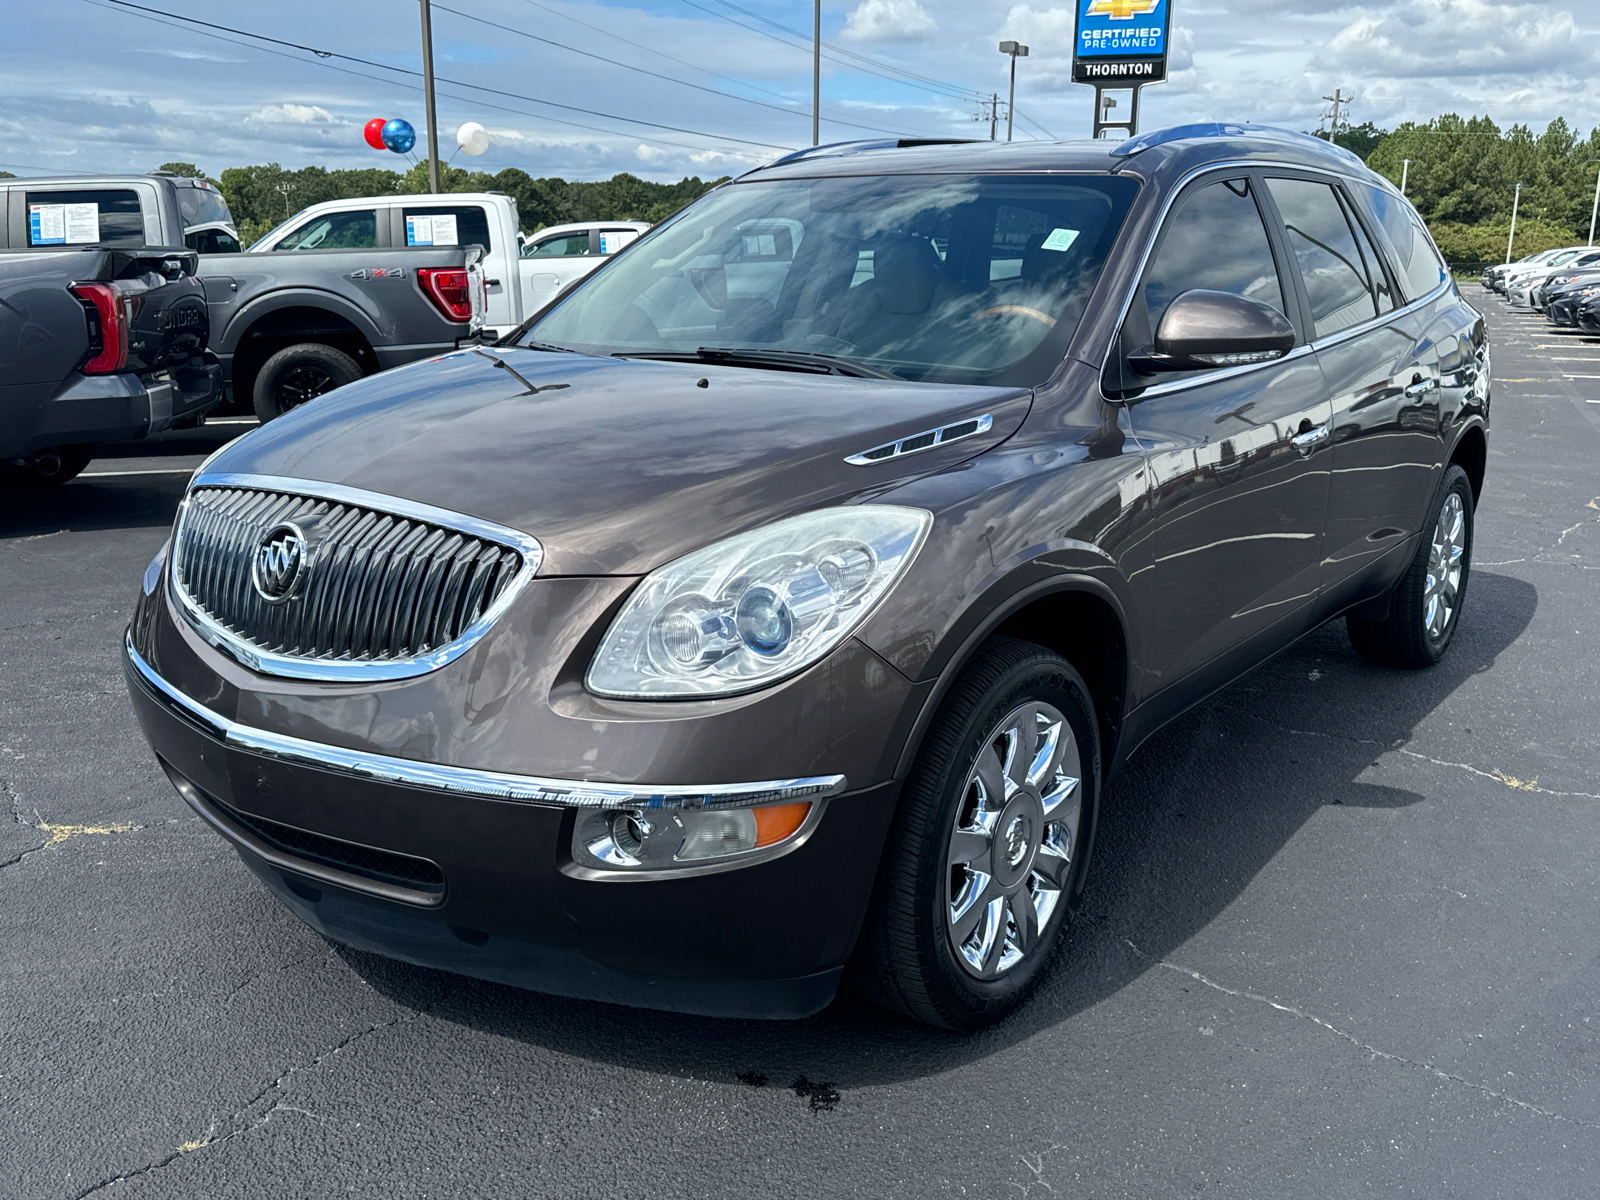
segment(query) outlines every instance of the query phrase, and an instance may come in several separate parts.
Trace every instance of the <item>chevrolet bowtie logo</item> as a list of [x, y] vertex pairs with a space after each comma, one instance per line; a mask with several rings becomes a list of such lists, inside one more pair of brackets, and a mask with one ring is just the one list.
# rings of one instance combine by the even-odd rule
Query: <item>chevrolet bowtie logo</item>
[[1158, 5], [1161, 0], [1092, 0], [1087, 10], [1087, 15], [1108, 15], [1114, 20], [1128, 20], [1137, 15], [1150, 14]]

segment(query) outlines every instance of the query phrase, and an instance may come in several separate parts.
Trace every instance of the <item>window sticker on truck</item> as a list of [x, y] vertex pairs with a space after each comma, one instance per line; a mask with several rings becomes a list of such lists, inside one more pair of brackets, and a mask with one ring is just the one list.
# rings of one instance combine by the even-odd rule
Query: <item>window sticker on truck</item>
[[457, 218], [455, 214], [440, 214], [429, 217], [406, 216], [406, 237], [408, 246], [453, 246], [459, 244]]
[[99, 207], [97, 203], [78, 203], [74, 204], [29, 204], [30, 240], [31, 245], [93, 244], [100, 240], [99, 219]]

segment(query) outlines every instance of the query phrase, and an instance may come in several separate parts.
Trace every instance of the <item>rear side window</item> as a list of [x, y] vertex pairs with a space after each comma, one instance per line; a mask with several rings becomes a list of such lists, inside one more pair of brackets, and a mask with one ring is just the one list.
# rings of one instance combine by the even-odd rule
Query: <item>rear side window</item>
[[242, 250], [237, 239], [227, 231], [216, 229], [204, 229], [189, 232], [185, 237], [185, 246], [201, 254], [238, 253]]
[[29, 225], [28, 244], [34, 246], [82, 244], [143, 247], [146, 243], [144, 225], [138, 193], [131, 189], [80, 189], [28, 192], [26, 198]]
[[527, 250], [526, 257], [569, 256], [587, 255], [590, 251], [589, 234], [583, 233], [550, 238], [537, 243]]
[[1247, 180], [1239, 179], [1203, 185], [1183, 199], [1170, 221], [1142, 289], [1150, 328], [1141, 342], [1148, 344], [1170, 302], [1181, 293], [1195, 289], [1214, 290], [1250, 298], [1286, 314], [1287, 310], [1267, 233]]
[[605, 255], [615, 254], [628, 245], [637, 240], [640, 235], [639, 231], [626, 228], [603, 229], [599, 232], [600, 254]]
[[1377, 316], [1377, 309], [1370, 280], [1348, 219], [1331, 185], [1303, 180], [1269, 178], [1268, 186], [1282, 218], [1310, 300], [1315, 337], [1327, 336]]
[[301, 251], [335, 249], [376, 248], [376, 217], [374, 209], [321, 215], [300, 226], [278, 242], [274, 251]]
[[1371, 238], [1364, 228], [1348, 197], [1341, 194], [1340, 201], [1356, 239], [1380, 314], [1391, 311], [1396, 307], [1395, 296], [1386, 276], [1383, 262]]
[[403, 209], [407, 246], [481, 245], [487, 252], [493, 249], [486, 210], [480, 205], [408, 207]]
[[1410, 300], [1418, 299], [1437, 288], [1446, 278], [1445, 270], [1429, 237], [1410, 205], [1401, 198], [1386, 190], [1369, 185], [1357, 184], [1358, 189], [1393, 248], [1401, 285]]

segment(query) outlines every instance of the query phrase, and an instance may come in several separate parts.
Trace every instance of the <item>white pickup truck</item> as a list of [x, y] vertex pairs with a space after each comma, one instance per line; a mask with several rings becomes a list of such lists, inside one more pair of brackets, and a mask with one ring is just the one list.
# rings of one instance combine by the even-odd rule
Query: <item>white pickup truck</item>
[[566, 284], [584, 276], [651, 227], [645, 222], [592, 222], [548, 227], [529, 235], [521, 234], [515, 200], [504, 193], [453, 193], [378, 196], [331, 201], [308, 206], [249, 246], [250, 253], [280, 253], [297, 251], [479, 244], [484, 247], [483, 269], [488, 289], [484, 319], [486, 336], [507, 333], [554, 297]]

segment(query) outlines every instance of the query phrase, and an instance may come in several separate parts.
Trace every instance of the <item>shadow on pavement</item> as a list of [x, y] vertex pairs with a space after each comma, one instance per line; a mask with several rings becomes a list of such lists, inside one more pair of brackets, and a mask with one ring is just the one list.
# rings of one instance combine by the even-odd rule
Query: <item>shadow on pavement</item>
[[[801, 1022], [754, 1022], [695, 1018], [543, 996], [385, 961], [359, 951], [337, 948], [347, 964], [396, 1002], [479, 1031], [602, 1063], [684, 1077], [731, 1081], [763, 1076], [779, 1087], [800, 1076], [842, 1089], [924, 1077], [1002, 1051], [1109, 997], [1151, 968], [1127, 950], [1125, 938], [1153, 958], [1165, 957], [1213, 921], [1324, 804], [1384, 810], [1419, 803], [1422, 795], [1358, 780], [1377, 756], [1408, 741], [1417, 725], [1473, 676], [1490, 668], [1531, 622], [1539, 597], [1525, 581], [1481, 571], [1474, 574], [1461, 626], [1446, 659], [1427, 671], [1403, 672], [1370, 667], [1349, 648], [1341, 621], [1325, 626], [1152, 738], [1107, 789], [1082, 918], [1035, 996], [1014, 1017], [981, 1035], [962, 1037], [915, 1026], [844, 993], [824, 1012]], [[456, 982], [440, 1000], [440, 983]]]

